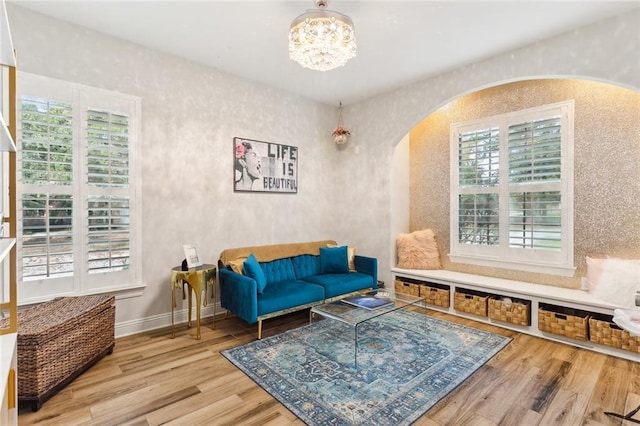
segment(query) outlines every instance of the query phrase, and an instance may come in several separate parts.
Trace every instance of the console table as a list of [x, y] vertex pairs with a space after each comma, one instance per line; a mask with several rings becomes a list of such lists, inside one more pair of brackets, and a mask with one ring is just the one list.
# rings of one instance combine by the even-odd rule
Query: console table
[[174, 325], [174, 311], [177, 306], [175, 295], [176, 289], [182, 289], [184, 301], [185, 297], [185, 285], [189, 287], [188, 296], [188, 317], [187, 326], [191, 328], [192, 298], [192, 293], [195, 294], [196, 304], [196, 340], [201, 339], [200, 326], [201, 306], [207, 306], [207, 288], [211, 286], [212, 292], [212, 298], [214, 299], [213, 308], [214, 310], [212, 328], [215, 328], [215, 291], [216, 269], [215, 265], [207, 264], [193, 268], [183, 271], [181, 266], [172, 267], [171, 274], [172, 302], [172, 332], [171, 337], [175, 338]]

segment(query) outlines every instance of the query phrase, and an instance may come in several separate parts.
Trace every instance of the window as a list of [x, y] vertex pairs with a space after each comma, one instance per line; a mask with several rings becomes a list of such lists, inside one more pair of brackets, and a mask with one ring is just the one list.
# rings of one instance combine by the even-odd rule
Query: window
[[52, 79], [21, 73], [19, 77], [18, 110], [18, 209], [18, 245], [19, 269], [23, 283], [20, 294], [20, 302], [39, 301], [58, 295], [97, 293], [132, 289], [140, 286], [140, 242], [139, 171], [137, 156], [139, 136], [140, 98]]
[[451, 258], [453, 262], [467, 263], [568, 276], [573, 274], [573, 103], [570, 101], [468, 122], [451, 124]]

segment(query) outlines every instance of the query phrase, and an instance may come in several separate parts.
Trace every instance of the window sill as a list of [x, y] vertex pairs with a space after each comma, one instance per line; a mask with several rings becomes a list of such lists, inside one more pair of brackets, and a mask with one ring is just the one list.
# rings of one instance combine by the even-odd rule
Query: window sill
[[[137, 284], [137, 285], [100, 289], [96, 289], [92, 291], [84, 293], [79, 293], [59, 294], [54, 297], [70, 297], [103, 294], [110, 294], [115, 296], [116, 300], [120, 300], [142, 296], [146, 287], [146, 284]], [[37, 298], [21, 301], [17, 304], [21, 307], [25, 307], [37, 304], [51, 300], [51, 297], [43, 297], [41, 298]]]
[[474, 265], [521, 271], [547, 274], [552, 275], [568, 277], [573, 277], [575, 273], [576, 268], [572, 266], [547, 264], [525, 263], [500, 259], [487, 258], [468, 255], [454, 254], [448, 253], [450, 261], [455, 263], [470, 264]]

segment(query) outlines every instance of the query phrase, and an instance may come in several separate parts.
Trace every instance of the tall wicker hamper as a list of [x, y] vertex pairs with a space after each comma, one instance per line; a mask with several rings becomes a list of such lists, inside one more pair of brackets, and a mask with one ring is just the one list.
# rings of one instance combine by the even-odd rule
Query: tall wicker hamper
[[107, 295], [68, 297], [58, 298], [18, 312], [18, 400], [21, 406], [32, 404], [32, 410], [37, 411], [43, 403], [106, 355], [112, 352], [114, 344], [115, 297]]

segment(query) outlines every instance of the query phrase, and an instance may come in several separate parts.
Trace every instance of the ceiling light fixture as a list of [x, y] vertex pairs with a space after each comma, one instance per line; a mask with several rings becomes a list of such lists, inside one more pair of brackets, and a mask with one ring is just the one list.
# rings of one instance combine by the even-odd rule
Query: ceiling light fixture
[[316, 0], [315, 3], [319, 10], [310, 10], [294, 19], [290, 27], [289, 38], [289, 54], [291, 59], [299, 63], [302, 67], [322, 71], [327, 71], [342, 66], [350, 59], [356, 56], [356, 42], [353, 22], [348, 16], [326, 9], [328, 0]]

